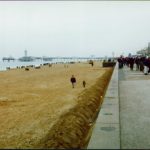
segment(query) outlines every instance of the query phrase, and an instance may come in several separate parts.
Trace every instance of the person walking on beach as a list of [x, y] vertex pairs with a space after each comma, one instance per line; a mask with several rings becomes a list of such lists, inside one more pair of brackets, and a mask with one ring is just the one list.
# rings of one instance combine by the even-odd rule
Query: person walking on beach
[[76, 79], [73, 74], [70, 80], [72, 84], [72, 88], [74, 88], [76, 81]]
[[85, 88], [86, 83], [84, 79], [82, 83], [84, 88]]

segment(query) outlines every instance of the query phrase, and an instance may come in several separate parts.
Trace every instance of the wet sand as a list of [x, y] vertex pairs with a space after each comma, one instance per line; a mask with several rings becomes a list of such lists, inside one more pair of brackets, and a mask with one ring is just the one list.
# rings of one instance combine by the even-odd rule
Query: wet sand
[[[43, 66], [39, 69], [30, 68], [30, 70], [26, 71], [23, 69], [16, 69], [0, 72], [0, 135], [0, 148], [33, 148], [37, 146], [50, 132], [54, 125], [59, 122], [61, 116], [68, 113], [78, 105], [78, 96], [86, 90], [90, 89], [104, 73], [108, 72], [112, 69], [108, 68], [101, 68], [101, 62], [96, 62], [93, 67], [87, 63], [83, 63], [69, 64], [67, 69], [63, 64], [55, 64], [51, 67], [47, 66]], [[76, 77], [77, 81], [74, 90], [70, 82], [70, 78], [73, 74]], [[87, 83], [86, 88], [83, 88], [82, 83], [84, 79]]]

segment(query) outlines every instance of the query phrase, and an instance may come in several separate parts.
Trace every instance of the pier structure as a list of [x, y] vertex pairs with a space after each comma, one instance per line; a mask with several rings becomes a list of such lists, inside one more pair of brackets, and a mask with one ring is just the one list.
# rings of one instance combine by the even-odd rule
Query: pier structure
[[24, 56], [18, 59], [20, 61], [27, 62], [36, 60], [35, 59], [35, 58], [31, 56], [28, 56], [27, 54], [27, 50], [24, 51]]
[[5, 61], [9, 61], [7, 62], [11, 61], [15, 61], [15, 58], [11, 57], [3, 57], [2, 60]]
[[[24, 51], [24, 56], [17, 59], [17, 60], [22, 61], [32, 61], [37, 60], [46, 61], [50, 61], [55, 60], [56, 63], [58, 61], [59, 62], [63, 61], [61, 62], [69, 62], [74, 61], [78, 62], [83, 60], [84, 61], [88, 60], [87, 61], [91, 60], [95, 61], [94, 60], [96, 61], [103, 60], [105, 59], [102, 57], [52, 57], [46, 56], [40, 57], [28, 56], [27, 54], [27, 50]], [[3, 57], [2, 60], [5, 61], [11, 61], [11, 60], [15, 61], [16, 59], [12, 57]]]
[[74, 60], [78, 61], [83, 60], [101, 60], [104, 58], [100, 57], [51, 57], [52, 60], [63, 60], [61, 61], [68, 60], [69, 61]]
[[55, 60], [53, 61], [58, 62], [56, 61], [61, 62], [66, 62], [75, 61], [88, 60], [86, 61], [91, 60], [103, 60], [103, 58], [101, 57], [91, 57], [93, 58], [89, 57], [48, 57], [44, 56], [42, 57], [32, 57], [36, 60], [51, 61]]

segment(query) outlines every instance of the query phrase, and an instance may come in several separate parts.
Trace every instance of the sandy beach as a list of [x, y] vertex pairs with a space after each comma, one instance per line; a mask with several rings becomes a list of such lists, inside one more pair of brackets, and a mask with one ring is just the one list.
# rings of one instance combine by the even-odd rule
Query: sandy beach
[[[0, 148], [34, 148], [40, 141], [46, 137], [51, 130], [51, 129], [59, 120], [61, 115], [65, 114], [75, 107], [78, 103], [77, 98], [82, 92], [91, 88], [102, 75], [107, 72], [110, 72], [110, 68], [101, 68], [101, 62], [95, 62], [93, 67], [89, 64], [85, 62], [85, 63], [68, 64], [68, 67], [65, 67], [64, 64], [55, 64], [51, 67], [47, 66], [43, 66], [39, 69], [29, 68], [29, 71], [25, 71], [25, 69], [14, 69], [2, 72], [0, 72], [0, 136]], [[77, 82], [74, 89], [70, 82], [70, 78], [73, 74], [76, 78]], [[82, 83], [84, 79], [86, 82], [86, 88], [83, 88]]]

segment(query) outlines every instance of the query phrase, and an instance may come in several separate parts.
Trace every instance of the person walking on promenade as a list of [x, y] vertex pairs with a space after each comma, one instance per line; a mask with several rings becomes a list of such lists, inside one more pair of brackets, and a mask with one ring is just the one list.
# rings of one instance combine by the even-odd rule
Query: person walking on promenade
[[73, 74], [70, 80], [72, 84], [72, 88], [74, 88], [75, 87], [76, 79]]
[[148, 57], [148, 73], [150, 73], [150, 57]]
[[84, 88], [85, 88], [86, 84], [85, 80], [84, 79], [82, 83]]
[[123, 60], [121, 56], [119, 59], [118, 57], [119, 69], [123, 68]]
[[148, 62], [148, 58], [146, 58], [144, 62], [144, 74], [147, 75], [148, 75], [148, 64], [149, 66]]
[[135, 60], [136, 67], [136, 71], [138, 71], [140, 67], [139, 68], [140, 64], [140, 61], [138, 57], [136, 57]]
[[139, 67], [141, 72], [145, 71], [144, 70], [144, 65], [145, 57], [141, 57], [139, 63]]
[[134, 62], [134, 58], [130, 57], [132, 58], [129, 58], [130, 70], [133, 71]]

